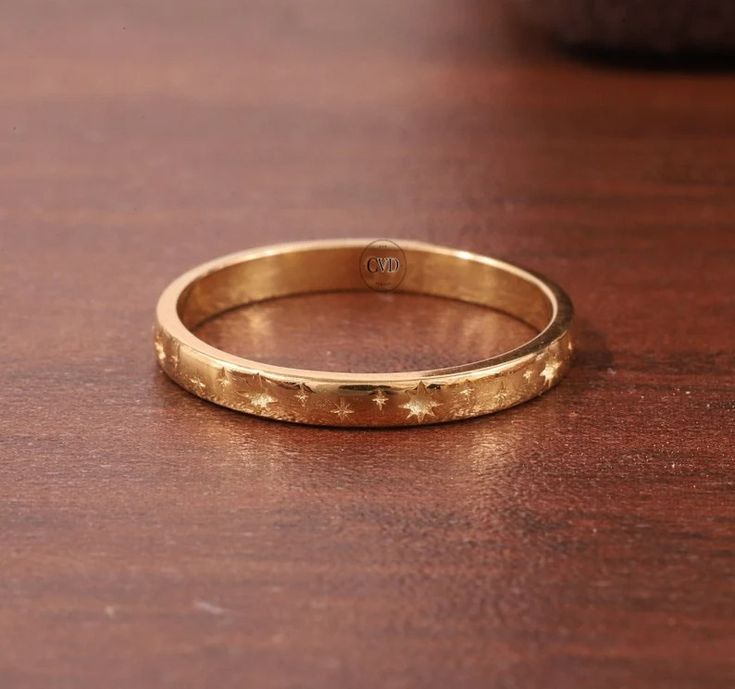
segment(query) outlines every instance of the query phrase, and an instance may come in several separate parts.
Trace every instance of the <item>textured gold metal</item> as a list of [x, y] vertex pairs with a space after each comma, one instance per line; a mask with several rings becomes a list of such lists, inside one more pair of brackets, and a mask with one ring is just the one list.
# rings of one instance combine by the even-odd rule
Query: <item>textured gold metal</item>
[[370, 239], [350, 239], [291, 243], [254, 249], [222, 257], [187, 272], [167, 287], [158, 301], [154, 348], [163, 371], [181, 386], [200, 397], [223, 406], [264, 417], [301, 423], [336, 426], [406, 426], [450, 421], [495, 412], [536, 397], [555, 385], [569, 368], [573, 347], [570, 332], [573, 310], [569, 299], [559, 287], [539, 275], [492, 258], [411, 240], [398, 240], [406, 262], [398, 291], [449, 297], [503, 311], [533, 326], [539, 334], [523, 346], [488, 359], [440, 369], [378, 373], [348, 373], [288, 368], [235, 356], [207, 344], [193, 333], [199, 324], [225, 310], [267, 299], [311, 292], [367, 289], [361, 264]]

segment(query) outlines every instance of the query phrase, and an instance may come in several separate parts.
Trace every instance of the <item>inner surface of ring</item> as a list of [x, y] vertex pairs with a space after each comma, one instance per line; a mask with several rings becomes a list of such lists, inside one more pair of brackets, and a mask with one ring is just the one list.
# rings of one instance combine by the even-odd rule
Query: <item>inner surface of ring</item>
[[430, 295], [350, 290], [304, 294], [266, 300], [236, 308], [208, 319], [194, 331], [195, 336], [219, 350], [237, 357], [287, 368], [356, 373], [384, 372], [389, 373], [450, 368], [459, 363], [481, 361], [516, 349], [534, 338], [537, 333], [534, 328], [506, 314], [479, 305]]
[[[193, 282], [182, 292], [177, 305], [179, 316], [188, 330], [193, 330], [209, 318], [233, 308], [272, 298], [323, 291], [368, 290], [359, 268], [362, 247], [309, 248], [281, 254], [264, 254], [210, 273]], [[469, 254], [465, 257], [412, 248], [406, 250], [406, 274], [397, 291], [446, 297], [484, 306], [506, 313], [526, 323], [538, 331], [543, 330], [552, 318], [554, 307], [549, 296], [536, 281], [524, 276], [523, 272], [478, 259]]]

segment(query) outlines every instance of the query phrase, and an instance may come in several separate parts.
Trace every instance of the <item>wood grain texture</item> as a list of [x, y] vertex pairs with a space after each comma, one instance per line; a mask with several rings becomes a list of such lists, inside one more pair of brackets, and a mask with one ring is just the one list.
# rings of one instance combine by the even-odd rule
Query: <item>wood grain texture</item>
[[[730, 688], [735, 681], [735, 543], [733, 294], [735, 290], [735, 77], [728, 73], [641, 70], [580, 62], [554, 52], [487, 0], [346, 3], [159, 0], [116, 2], [26, 0], [5, 6], [0, 27], [0, 184], [2, 351], [0, 494], [0, 684], [5, 687], [487, 688]], [[402, 431], [343, 431], [293, 426], [240, 415], [194, 399], [157, 371], [150, 342], [154, 302], [167, 282], [189, 266], [230, 251], [287, 239], [368, 235], [420, 238], [496, 255], [546, 273], [569, 291], [577, 306], [579, 357], [567, 380], [544, 398], [490, 418]], [[350, 366], [419, 362], [479, 348], [462, 311], [438, 310], [435, 336], [409, 335], [385, 350], [356, 328], [309, 327], [309, 313], [327, 325], [351, 310], [344, 301], [330, 309], [307, 303], [287, 336], [265, 341], [280, 358], [337, 351]], [[210, 337], [238, 337], [226, 324]], [[388, 303], [384, 317], [407, 312]]]

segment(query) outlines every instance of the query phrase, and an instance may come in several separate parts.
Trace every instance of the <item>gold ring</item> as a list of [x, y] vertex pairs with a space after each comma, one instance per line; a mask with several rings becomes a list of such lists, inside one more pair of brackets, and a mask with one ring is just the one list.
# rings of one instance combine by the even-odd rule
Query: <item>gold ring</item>
[[[182, 275], [166, 288], [158, 301], [154, 343], [158, 361], [167, 375], [191, 393], [222, 406], [263, 417], [309, 424], [336, 426], [406, 426], [451, 421], [499, 411], [538, 396], [556, 384], [569, 368], [573, 348], [570, 331], [574, 308], [562, 289], [539, 275], [492, 258], [417, 241], [392, 242], [350, 239], [290, 243], [248, 250], [210, 261]], [[197, 327], [208, 319], [227, 310], [267, 299], [305, 293], [359, 289], [387, 289], [453, 298], [502, 311], [532, 326], [539, 334], [518, 348], [483, 360], [440, 369], [377, 373], [349, 373], [281, 367], [236, 356], [211, 346], [193, 334]]]

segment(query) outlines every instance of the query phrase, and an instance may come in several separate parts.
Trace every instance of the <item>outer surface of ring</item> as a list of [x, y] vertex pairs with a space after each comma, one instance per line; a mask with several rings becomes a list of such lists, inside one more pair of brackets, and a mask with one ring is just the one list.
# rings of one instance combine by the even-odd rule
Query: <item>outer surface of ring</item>
[[264, 417], [308, 424], [336, 426], [406, 426], [451, 421], [494, 412], [522, 403], [547, 391], [561, 379], [570, 365], [573, 347], [570, 333], [573, 311], [569, 298], [559, 287], [542, 277], [496, 259], [416, 241], [400, 240], [407, 259], [407, 273], [399, 291], [426, 293], [464, 300], [502, 310], [533, 325], [540, 333], [524, 345], [503, 354], [480, 361], [442, 369], [380, 373], [348, 373], [287, 368], [234, 356], [200, 340], [193, 332], [200, 323], [225, 310], [264, 299], [307, 292], [367, 288], [360, 282], [357, 261], [371, 239], [348, 239], [290, 243], [254, 249], [226, 256], [194, 268], [171, 283], [158, 300], [155, 347], [160, 366], [176, 383], [201, 398], [229, 408]]

